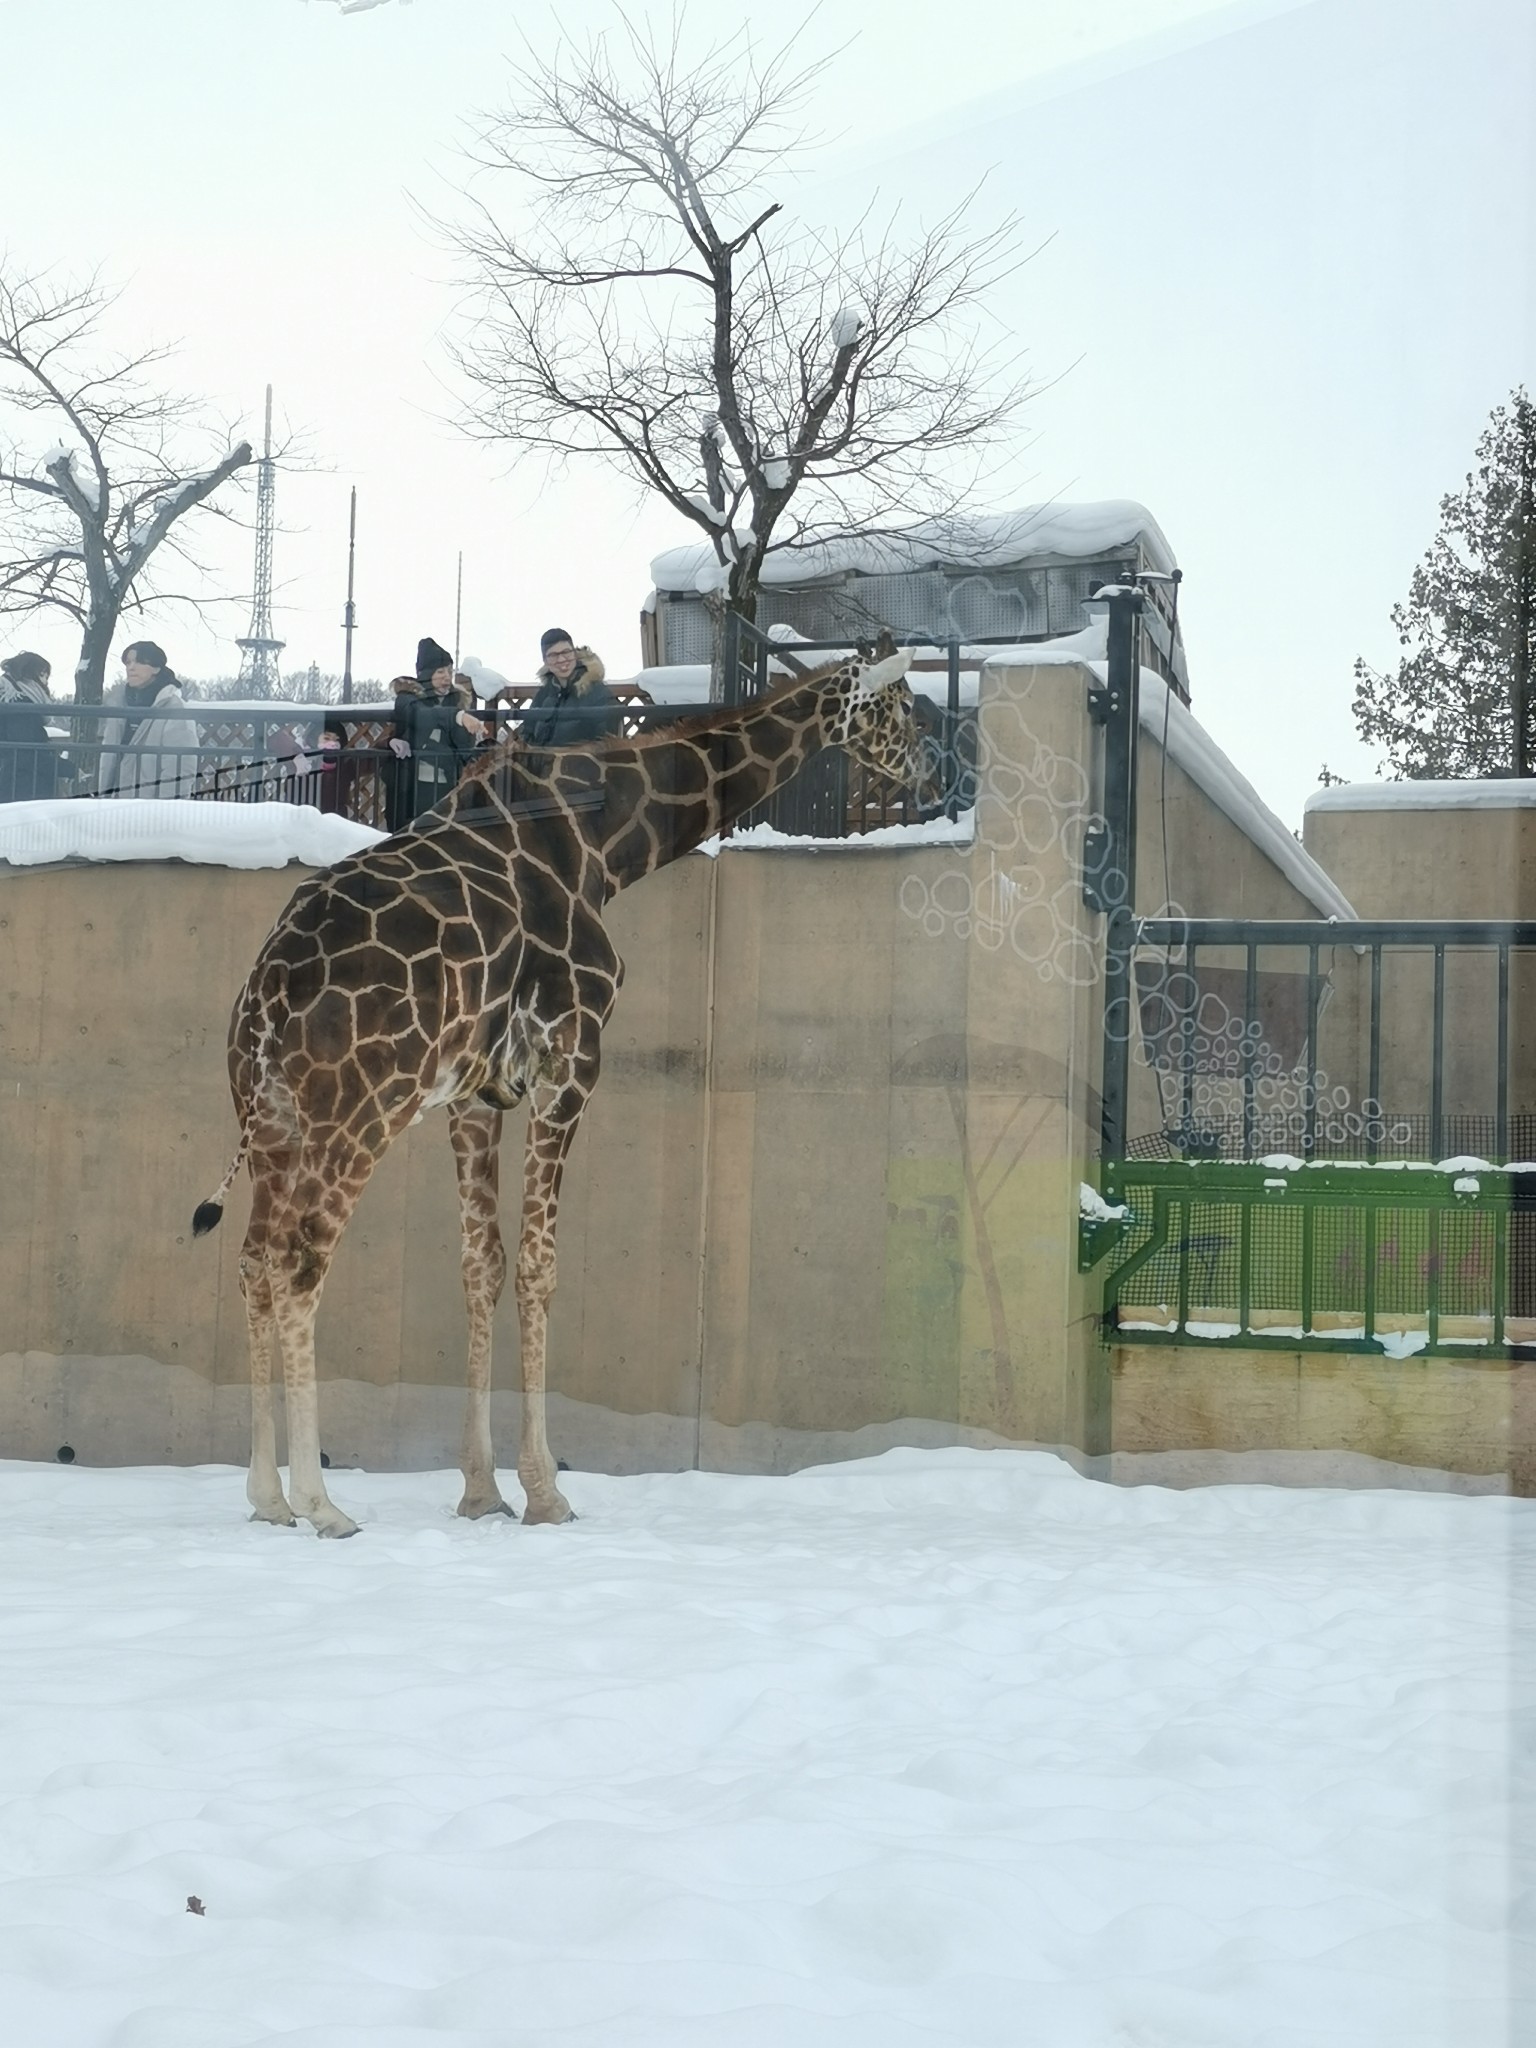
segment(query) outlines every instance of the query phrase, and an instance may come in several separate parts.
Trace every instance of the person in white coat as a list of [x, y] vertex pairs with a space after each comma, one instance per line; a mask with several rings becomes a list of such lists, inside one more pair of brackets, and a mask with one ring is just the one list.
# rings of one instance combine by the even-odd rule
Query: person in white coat
[[103, 722], [101, 763], [95, 792], [100, 796], [151, 798], [192, 797], [198, 770], [200, 735], [174, 670], [169, 667], [165, 651], [152, 641], [137, 641], [123, 649], [124, 679], [106, 690], [104, 703], [122, 707], [122, 715]]

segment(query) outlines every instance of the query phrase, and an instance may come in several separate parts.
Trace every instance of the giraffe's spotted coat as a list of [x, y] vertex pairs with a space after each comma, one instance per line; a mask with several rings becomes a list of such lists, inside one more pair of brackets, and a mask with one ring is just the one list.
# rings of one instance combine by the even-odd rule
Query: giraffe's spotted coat
[[[350, 1535], [356, 1526], [329, 1501], [320, 1471], [313, 1322], [330, 1260], [374, 1166], [397, 1135], [431, 1109], [446, 1107], [458, 1178], [470, 1343], [461, 1514], [509, 1513], [497, 1487], [490, 1435], [491, 1320], [508, 1271], [498, 1220], [498, 1146], [504, 1109], [528, 1103], [522, 1208], [515, 1276], [522, 1351], [523, 1427], [518, 1469], [531, 1522], [566, 1519], [543, 1419], [547, 1317], [555, 1282], [556, 1217], [563, 1166], [599, 1072], [601, 1035], [624, 974], [602, 919], [612, 895], [698, 845], [783, 784], [823, 745], [840, 744], [865, 765], [912, 786], [921, 778], [924, 746], [905, 673], [910, 657], [884, 649], [833, 665], [741, 708], [702, 715], [641, 739], [533, 754], [506, 745], [474, 767], [450, 796], [404, 831], [316, 875], [298, 888], [260, 952], [232, 1014], [228, 1065], [242, 1142], [223, 1184], [195, 1221], [210, 1228], [242, 1162], [252, 1175], [254, 1205], [239, 1263], [251, 1334], [254, 1445], [247, 1490], [256, 1517], [287, 1523], [302, 1515], [323, 1535]], [[271, 1377], [274, 1344], [281, 1345], [288, 1414], [291, 1489], [285, 1498], [276, 1462]]]

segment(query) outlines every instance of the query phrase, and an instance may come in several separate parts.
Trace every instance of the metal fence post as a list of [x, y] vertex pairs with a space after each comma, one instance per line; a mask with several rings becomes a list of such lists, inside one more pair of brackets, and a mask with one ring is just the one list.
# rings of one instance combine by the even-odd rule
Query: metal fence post
[[1085, 844], [1085, 899], [1105, 914], [1104, 1036], [1101, 1090], [1101, 1158], [1107, 1164], [1124, 1159], [1127, 1136], [1130, 1049], [1135, 1025], [1136, 1001], [1134, 988], [1137, 746], [1139, 715], [1139, 636], [1143, 597], [1136, 589], [1118, 584], [1100, 593], [1108, 607], [1106, 683], [1101, 691], [1090, 692], [1089, 713], [1104, 726], [1104, 825], [1095, 847]]

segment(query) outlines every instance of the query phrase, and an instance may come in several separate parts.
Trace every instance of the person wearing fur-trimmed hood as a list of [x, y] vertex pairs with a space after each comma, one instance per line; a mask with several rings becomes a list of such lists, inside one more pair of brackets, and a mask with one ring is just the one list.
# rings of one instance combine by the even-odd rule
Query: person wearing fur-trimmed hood
[[0, 719], [0, 802], [54, 797], [61, 767], [57, 744], [48, 733], [42, 708], [51, 703], [48, 685], [52, 667], [45, 657], [27, 649], [0, 660], [0, 706], [15, 707]]
[[418, 643], [415, 677], [397, 677], [391, 736], [388, 745], [396, 760], [389, 795], [389, 829], [398, 830], [449, 794], [481, 739], [483, 729], [473, 714], [473, 691], [457, 682], [451, 653], [428, 636]]
[[121, 715], [103, 722], [97, 795], [127, 798], [190, 798], [194, 793], [199, 767], [200, 733], [178, 679], [161, 646], [143, 639], [123, 649], [124, 678], [107, 688], [103, 702], [120, 708]]
[[615, 735], [620, 729], [622, 709], [604, 682], [605, 666], [589, 646], [575, 646], [565, 629], [546, 630], [541, 639], [542, 664], [535, 677], [539, 686], [520, 721], [519, 736], [525, 744], [541, 748], [588, 744]]

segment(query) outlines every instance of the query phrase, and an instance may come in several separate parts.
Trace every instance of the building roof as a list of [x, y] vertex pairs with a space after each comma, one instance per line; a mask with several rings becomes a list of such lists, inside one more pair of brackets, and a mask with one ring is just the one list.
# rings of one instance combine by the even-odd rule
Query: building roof
[[[899, 534], [844, 538], [770, 552], [760, 576], [766, 586], [827, 582], [851, 575], [891, 575], [934, 568], [979, 569], [1021, 565], [1044, 566], [1094, 559], [1140, 543], [1151, 567], [1169, 573], [1177, 565], [1170, 546], [1149, 511], [1136, 501], [1116, 500], [1074, 504], [1054, 501], [1005, 512], [918, 523]], [[701, 541], [671, 548], [654, 558], [650, 569], [656, 589], [671, 593], [695, 593], [718, 587], [723, 573], [710, 544]]]

